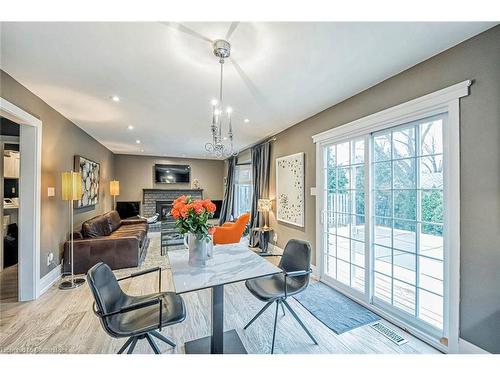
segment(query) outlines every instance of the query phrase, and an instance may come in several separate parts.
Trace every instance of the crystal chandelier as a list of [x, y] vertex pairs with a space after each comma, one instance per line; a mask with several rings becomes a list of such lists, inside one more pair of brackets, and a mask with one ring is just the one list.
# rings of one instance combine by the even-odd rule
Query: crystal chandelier
[[[225, 61], [224, 59], [229, 57], [231, 47], [230, 43], [224, 40], [215, 40], [213, 43], [213, 52], [215, 56], [219, 58], [220, 68], [220, 76], [219, 99], [212, 99], [212, 120], [210, 128], [212, 138], [212, 142], [206, 142], [205, 147], [206, 151], [218, 158], [224, 158], [237, 155], [234, 149], [233, 142], [233, 135], [231, 117], [232, 111], [231, 107], [226, 107], [224, 111], [223, 100], [223, 66]], [[226, 136], [222, 135], [222, 128], [225, 121], [227, 123], [228, 131]]]

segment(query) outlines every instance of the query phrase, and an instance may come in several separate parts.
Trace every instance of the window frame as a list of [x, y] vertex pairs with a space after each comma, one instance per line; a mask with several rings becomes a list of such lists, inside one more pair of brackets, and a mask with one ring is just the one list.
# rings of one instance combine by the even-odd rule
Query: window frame
[[[445, 352], [458, 353], [459, 330], [460, 256], [460, 167], [459, 140], [460, 110], [459, 99], [468, 95], [472, 81], [468, 80], [351, 122], [312, 136], [313, 141], [316, 145], [316, 205], [317, 209], [316, 222], [316, 242], [318, 246], [316, 257], [317, 271], [321, 280], [328, 282], [324, 277], [324, 244], [323, 227], [325, 212], [323, 193], [325, 183], [323, 173], [325, 163], [324, 146], [358, 138], [366, 137], [367, 147], [365, 154], [368, 158], [367, 163], [371, 164], [373, 157], [371, 138], [372, 133], [447, 112], [447, 124], [443, 128], [443, 174], [444, 210], [446, 214], [443, 220], [444, 230], [443, 234], [445, 259], [444, 264], [444, 308], [443, 337], [437, 338], [429, 334], [417, 325], [411, 325], [395, 312], [380, 309], [373, 305], [373, 281], [365, 277], [365, 282], [369, 281], [366, 295], [357, 295], [348, 289], [338, 285], [333, 286], [392, 322], [407, 329], [414, 335]], [[371, 194], [372, 178], [371, 168], [365, 168], [365, 190], [365, 194]], [[373, 207], [365, 204], [365, 219], [372, 226]], [[369, 250], [366, 272], [370, 273], [374, 266], [373, 251]], [[369, 247], [373, 242], [373, 232], [369, 228], [366, 242]]]
[[[233, 198], [234, 202], [233, 209], [233, 217], [235, 218], [244, 212], [240, 212], [240, 207], [238, 199], [238, 187], [241, 185], [249, 185], [251, 190], [250, 195], [251, 197], [253, 189], [252, 172], [252, 168], [251, 163], [244, 163], [240, 164], [236, 164], [235, 169], [234, 194]], [[250, 169], [250, 178], [245, 184], [241, 184], [239, 180], [239, 171], [242, 167]], [[249, 205], [251, 206], [252, 202], [250, 201]]]

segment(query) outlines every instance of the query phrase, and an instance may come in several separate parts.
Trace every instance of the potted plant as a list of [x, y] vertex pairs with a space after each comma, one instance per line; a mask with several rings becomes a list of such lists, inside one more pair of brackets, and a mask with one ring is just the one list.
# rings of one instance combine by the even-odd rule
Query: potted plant
[[206, 265], [208, 247], [211, 240], [211, 236], [216, 229], [208, 224], [208, 220], [213, 217], [216, 208], [215, 204], [208, 199], [204, 200], [195, 200], [190, 196], [182, 195], [175, 200], [170, 213], [176, 220], [175, 225], [185, 237], [185, 242], [189, 250], [189, 264], [193, 266], [202, 266]]

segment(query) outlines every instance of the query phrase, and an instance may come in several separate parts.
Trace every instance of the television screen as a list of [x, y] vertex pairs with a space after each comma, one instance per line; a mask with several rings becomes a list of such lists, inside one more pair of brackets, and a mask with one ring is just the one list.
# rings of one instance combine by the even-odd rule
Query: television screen
[[155, 164], [155, 183], [190, 183], [190, 165], [165, 165]]

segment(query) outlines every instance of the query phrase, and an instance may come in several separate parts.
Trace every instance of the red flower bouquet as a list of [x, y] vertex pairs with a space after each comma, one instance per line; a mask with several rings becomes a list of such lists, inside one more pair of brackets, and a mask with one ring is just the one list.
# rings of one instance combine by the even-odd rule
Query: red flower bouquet
[[190, 233], [195, 234], [199, 240], [204, 239], [208, 241], [215, 228], [208, 224], [208, 220], [213, 217], [216, 207], [214, 203], [209, 199], [203, 200], [195, 200], [190, 196], [186, 196], [182, 195], [174, 201], [170, 213], [176, 220], [176, 226], [182, 234]]

